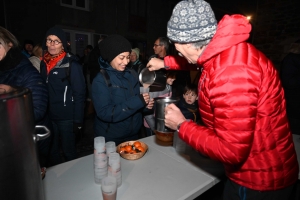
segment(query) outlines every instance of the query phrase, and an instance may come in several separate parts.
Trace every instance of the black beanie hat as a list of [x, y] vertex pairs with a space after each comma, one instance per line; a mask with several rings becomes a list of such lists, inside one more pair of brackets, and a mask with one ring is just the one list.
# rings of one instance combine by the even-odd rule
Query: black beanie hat
[[102, 58], [106, 61], [110, 63], [115, 57], [121, 53], [126, 52], [132, 53], [131, 52], [131, 48], [132, 48], [130, 43], [127, 39], [120, 35], [111, 35], [109, 36], [99, 43], [100, 54]]
[[26, 44], [32, 44], [30, 45], [34, 46], [34, 42], [33, 41], [29, 39], [25, 39], [23, 43], [24, 48]]
[[67, 42], [65, 33], [61, 28], [57, 27], [53, 27], [49, 29], [46, 33], [45, 37], [45, 41], [43, 45], [43, 49], [47, 49], [46, 46], [46, 40], [49, 35], [54, 35], [58, 37], [61, 41], [63, 45], [65, 53], [66, 51], [67, 53]]

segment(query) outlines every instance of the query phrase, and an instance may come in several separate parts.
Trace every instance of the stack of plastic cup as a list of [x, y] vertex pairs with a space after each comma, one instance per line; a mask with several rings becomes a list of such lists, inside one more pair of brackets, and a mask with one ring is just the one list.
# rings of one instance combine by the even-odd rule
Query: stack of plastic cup
[[120, 155], [117, 153], [110, 153], [109, 157], [108, 168], [108, 176], [111, 176], [116, 178], [117, 179], [117, 183], [118, 187], [121, 186], [122, 182], [121, 168]]
[[94, 177], [95, 181], [97, 184], [101, 184], [101, 180], [105, 177], [107, 176], [108, 170], [108, 162], [106, 153], [105, 148], [105, 138], [100, 136], [94, 138]]
[[106, 145], [106, 153], [108, 157], [110, 153], [115, 153], [116, 151], [116, 147], [115, 142], [111, 141], [107, 142], [106, 141], [105, 147]]

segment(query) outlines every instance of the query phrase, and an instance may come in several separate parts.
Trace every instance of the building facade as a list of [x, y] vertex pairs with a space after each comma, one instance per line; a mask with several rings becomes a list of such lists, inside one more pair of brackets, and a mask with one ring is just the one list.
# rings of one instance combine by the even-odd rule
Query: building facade
[[0, 10], [1, 16], [0, 25], [8, 29], [17, 37], [21, 44], [26, 39], [30, 39], [37, 43], [42, 41], [47, 30], [53, 26], [58, 26], [65, 30], [72, 53], [82, 56], [84, 47], [89, 44], [95, 46], [101, 34], [109, 35], [112, 34], [119, 34], [124, 36], [131, 42], [133, 47], [137, 47], [141, 49], [142, 56], [153, 54], [152, 46], [156, 38], [160, 36], [166, 36], [166, 25], [171, 15], [172, 10], [178, 1], [174, 0], [76, 0], [0, 0]]

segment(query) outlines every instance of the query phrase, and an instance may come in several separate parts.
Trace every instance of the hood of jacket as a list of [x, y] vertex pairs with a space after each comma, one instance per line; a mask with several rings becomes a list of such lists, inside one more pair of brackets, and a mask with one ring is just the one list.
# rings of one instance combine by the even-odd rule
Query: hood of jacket
[[[198, 59], [198, 64], [202, 65], [216, 55], [217, 55], [221, 52], [235, 45], [245, 41], [249, 38], [251, 30], [251, 25], [245, 16], [236, 14], [237, 15], [226, 15], [222, 18], [218, 24], [216, 33], [215, 34], [211, 41], [206, 48], [203, 53]], [[205, 69], [205, 64], [204, 67]]]

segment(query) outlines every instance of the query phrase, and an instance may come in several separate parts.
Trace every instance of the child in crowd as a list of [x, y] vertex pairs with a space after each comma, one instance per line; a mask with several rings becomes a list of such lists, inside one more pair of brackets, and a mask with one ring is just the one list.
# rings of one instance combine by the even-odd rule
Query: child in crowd
[[177, 104], [177, 106], [181, 111], [185, 118], [188, 119], [192, 120], [197, 123], [201, 122], [198, 106], [198, 102], [197, 87], [195, 84], [187, 84], [184, 89], [182, 98], [180, 100]]
[[[172, 97], [172, 85], [173, 83], [176, 79], [176, 73], [177, 72], [169, 70], [171, 71], [167, 71], [166, 78], [166, 86], [164, 90], [162, 91], [150, 92], [150, 98], [153, 99], [157, 97]], [[150, 136], [154, 134], [153, 133], [155, 129], [155, 123], [154, 110], [153, 108], [152, 110], [146, 113], [144, 113], [144, 125], [146, 129], [146, 136]], [[154, 108], [155, 108], [155, 103], [153, 107]]]

